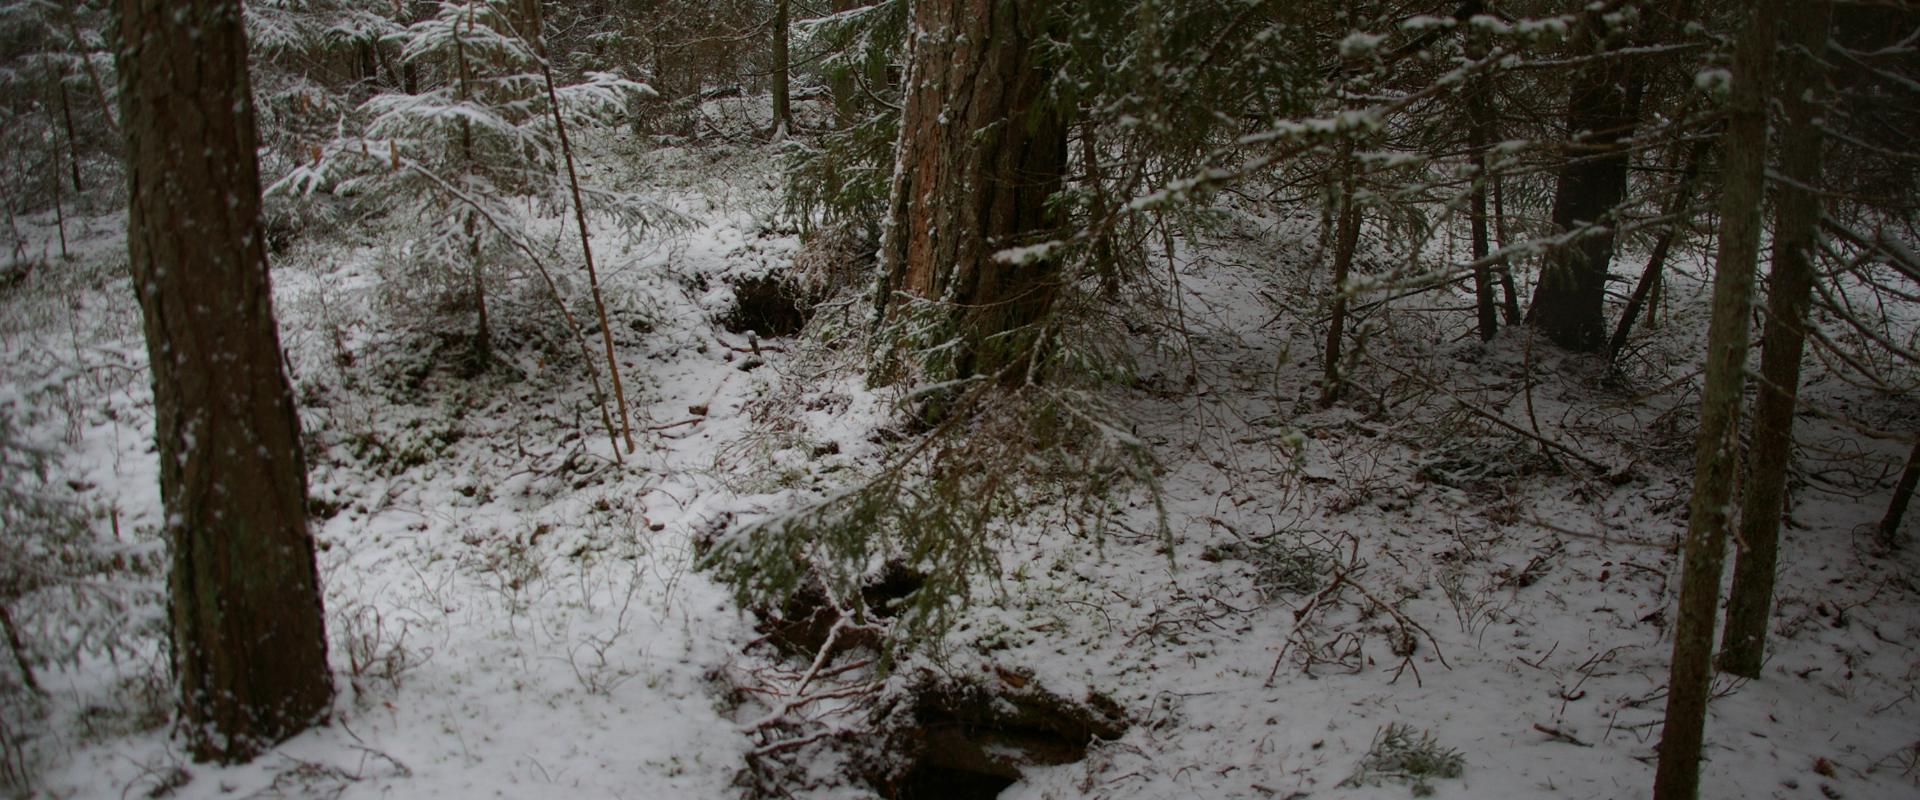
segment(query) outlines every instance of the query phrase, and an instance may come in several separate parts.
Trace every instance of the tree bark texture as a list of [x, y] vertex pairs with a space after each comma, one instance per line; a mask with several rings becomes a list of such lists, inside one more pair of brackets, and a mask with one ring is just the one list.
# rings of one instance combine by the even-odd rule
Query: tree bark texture
[[130, 182], [129, 250], [133, 281], [143, 312], [154, 385], [161, 488], [172, 555], [169, 582], [173, 665], [186, 735], [195, 757], [229, 762], [245, 760], [323, 717], [332, 697], [319, 583], [305, 514], [307, 491], [300, 430], [278, 341], [261, 226], [256, 134], [247, 73], [247, 51], [239, 0], [118, 0], [121, 98]]
[[1816, 121], [1824, 104], [1825, 79], [1820, 66], [1831, 21], [1831, 4], [1825, 0], [1800, 0], [1788, 13], [1785, 28], [1789, 45], [1781, 65], [1783, 75], [1778, 98], [1784, 112], [1780, 166], [1784, 179], [1775, 192], [1776, 219], [1757, 399], [1754, 407], [1747, 477], [1743, 487], [1737, 551], [1719, 665], [1723, 671], [1749, 678], [1759, 678], [1772, 606], [1781, 522], [1786, 503], [1786, 482], [1792, 458], [1793, 426], [1814, 273], [1813, 259], [1823, 206], [1816, 192], [1821, 183], [1823, 135]]
[[[1557, 230], [1567, 232], [1598, 225], [1604, 227], [1548, 254], [1529, 312], [1529, 321], [1540, 328], [1552, 342], [1566, 349], [1582, 352], [1597, 352], [1606, 342], [1604, 307], [1606, 284], [1614, 243], [1612, 214], [1626, 197], [1630, 154], [1621, 142], [1630, 137], [1639, 117], [1639, 75], [1629, 59], [1605, 58], [1579, 71], [1569, 99], [1566, 162], [1559, 170], [1552, 219]], [[1596, 44], [1596, 52], [1606, 49], [1604, 41]], [[1595, 35], [1603, 40], [1610, 35], [1603, 31]]]
[[881, 252], [887, 304], [901, 294], [935, 303], [959, 340], [947, 363], [923, 366], [935, 382], [984, 374], [1014, 385], [1024, 380], [1039, 341], [1034, 326], [1050, 309], [1057, 288], [1058, 264], [1046, 257], [1006, 263], [994, 254], [1045, 239], [1054, 226], [1045, 201], [1060, 188], [1066, 168], [1068, 117], [1046, 95], [1049, 73], [1034, 43], [1045, 33], [1047, 5], [1039, 0], [918, 0], [911, 9], [911, 55], [889, 222]]
[[1688, 530], [1684, 542], [1679, 606], [1676, 622], [1665, 719], [1654, 788], [1654, 800], [1693, 800], [1698, 796], [1699, 768], [1710, 688], [1713, 637], [1739, 451], [1739, 419], [1747, 356], [1752, 289], [1761, 233], [1768, 132], [1767, 100], [1778, 28], [1785, 0], [1765, 0], [1756, 4], [1737, 48], [1723, 158], [1724, 170], [1718, 253]]

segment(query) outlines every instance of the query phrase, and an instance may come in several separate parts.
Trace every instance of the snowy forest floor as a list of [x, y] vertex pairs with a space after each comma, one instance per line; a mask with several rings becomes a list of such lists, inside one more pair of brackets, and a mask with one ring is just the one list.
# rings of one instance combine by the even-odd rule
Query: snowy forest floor
[[[750, 339], [719, 324], [734, 302], [729, 280], [788, 268], [800, 241], [779, 219], [777, 160], [759, 146], [628, 154], [657, 166], [646, 179], [687, 224], [634, 241], [600, 230], [603, 277], [640, 449], [616, 464], [575, 350], [543, 320], [531, 280], [514, 279], [495, 314], [500, 367], [466, 376], [448, 351], [465, 322], [433, 323], [426, 289], [385, 281], [382, 265], [402, 250], [404, 225], [300, 239], [275, 257], [276, 307], [306, 431], [316, 533], [338, 693], [332, 721], [239, 768], [189, 763], [168, 730], [150, 385], [119, 215], [71, 221], [76, 258], [52, 260], [0, 296], [0, 407], [21, 438], [58, 455], [48, 484], [85, 510], [94, 535], [133, 564], [88, 607], [21, 604], [44, 697], [11, 692], [4, 721], [45, 797], [732, 797], [755, 741], [748, 726], [770, 709], [728, 697], [727, 676], [778, 674], [797, 665], [767, 646], [727, 589], [693, 567], [696, 536], [730, 515], [747, 521], [841, 489], [897, 451], [892, 394], [867, 390], [851, 359], [797, 339]], [[1001, 571], [939, 643], [894, 665], [895, 684], [923, 673], [1111, 698], [1130, 724], [1077, 763], [1029, 769], [1004, 797], [1373, 798], [1637, 797], [1646, 795], [1663, 706], [1678, 539], [1686, 520], [1704, 279], [1697, 272], [1672, 278], [1666, 325], [1640, 339], [1622, 374], [1552, 352], [1517, 328], [1484, 346], [1469, 336], [1465, 294], [1430, 293], [1364, 307], [1366, 351], [1345, 404], [1320, 410], [1313, 218], [1275, 219], [1223, 200], [1219, 223], [1179, 242], [1166, 296], [1181, 315], [1140, 330], [1140, 380], [1109, 397], [1156, 455], [1173, 551], [1168, 554], [1145, 490], [1102, 537], [1043, 522], [999, 542]], [[1920, 794], [1920, 547], [1883, 558], [1869, 544], [1903, 447], [1806, 416], [1769, 662], [1762, 681], [1717, 681], [1704, 782], [1709, 798], [1893, 798]], [[1910, 429], [1920, 399], [1874, 395], [1815, 373], [1807, 396], [1875, 428]], [[800, 797], [869, 797], [850, 754], [820, 744], [784, 788]], [[1378, 758], [1389, 729], [1442, 763], [1410, 778]]]

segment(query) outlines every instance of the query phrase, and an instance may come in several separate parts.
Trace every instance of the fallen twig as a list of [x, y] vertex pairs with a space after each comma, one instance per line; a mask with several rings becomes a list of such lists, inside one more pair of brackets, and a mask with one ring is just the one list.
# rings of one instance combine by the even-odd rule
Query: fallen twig
[[1581, 747], [1592, 747], [1590, 743], [1585, 742], [1557, 728], [1536, 723], [1532, 725], [1533, 729], [1549, 737], [1550, 739]]

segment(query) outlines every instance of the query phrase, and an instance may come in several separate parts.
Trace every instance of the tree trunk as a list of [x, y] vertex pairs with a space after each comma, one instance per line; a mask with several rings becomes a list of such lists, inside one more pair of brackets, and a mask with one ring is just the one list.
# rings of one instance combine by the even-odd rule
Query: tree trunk
[[[1597, 352], [1606, 342], [1604, 311], [1606, 283], [1614, 243], [1612, 214], [1626, 197], [1630, 155], [1621, 142], [1631, 136], [1639, 115], [1639, 75], [1627, 59], [1607, 58], [1580, 71], [1569, 99], [1567, 161], [1559, 171], [1552, 219], [1558, 231], [1567, 232], [1600, 225], [1603, 229], [1552, 251], [1548, 256], [1527, 318], [1557, 345], [1578, 352]], [[1609, 33], [1595, 34], [1604, 39]]]
[[781, 138], [791, 130], [792, 122], [790, 102], [789, 21], [789, 0], [775, 0], [774, 9], [772, 53], [772, 96], [773, 134], [776, 139]]
[[130, 186], [129, 247], [131, 269], [144, 317], [154, 385], [161, 489], [172, 556], [169, 584], [173, 669], [179, 684], [185, 733], [196, 758], [242, 762], [324, 716], [332, 699], [320, 590], [305, 513], [307, 490], [299, 426], [275, 328], [260, 212], [257, 145], [239, 0], [118, 0], [118, 59]]
[[[1518, 300], [1511, 262], [1503, 258], [1498, 266], [1496, 275], [1502, 289], [1502, 312], [1504, 320], [1508, 326], [1520, 325], [1523, 319]], [[1504, 248], [1508, 242], [1503, 186], [1500, 176], [1492, 175], [1493, 225], [1497, 247]]]
[[1046, 4], [1040, 0], [922, 0], [913, 4], [911, 22], [918, 34], [912, 40], [895, 179], [881, 254], [885, 292], [878, 300], [886, 317], [916, 312], [885, 306], [900, 293], [930, 303], [957, 343], [921, 367], [934, 383], [982, 374], [1014, 386], [1026, 380], [1039, 344], [1036, 325], [1050, 309], [1058, 284], [1058, 265], [1044, 254], [1008, 262], [995, 257], [997, 253], [1046, 239], [1054, 224], [1045, 202], [1060, 187], [1066, 167], [1068, 118], [1046, 94], [1050, 74], [1034, 44], [1044, 33]]
[[[1491, 266], [1483, 262], [1491, 252], [1489, 240], [1488, 189], [1490, 166], [1489, 150], [1497, 133], [1493, 104], [1492, 76], [1481, 75], [1473, 78], [1466, 97], [1469, 116], [1469, 147], [1476, 165], [1471, 193], [1471, 245], [1474, 264], [1473, 277], [1476, 301], [1478, 333], [1483, 341], [1492, 341], [1497, 334], [1499, 323]], [[1475, 45], [1474, 58], [1484, 57], [1485, 48]]]
[[[836, 113], [836, 125], [843, 129], [851, 127], [855, 124], [858, 106], [856, 96], [858, 76], [852, 69], [835, 69], [830, 78], [830, 86]], [[860, 0], [834, 0], [833, 9], [836, 13], [845, 12], [860, 7]]]
[[1711, 648], [1739, 448], [1739, 418], [1748, 345], [1748, 318], [1761, 230], [1768, 134], [1767, 99], [1779, 19], [1787, 0], [1764, 0], [1757, 5], [1739, 43], [1734, 68], [1733, 92], [1726, 135], [1719, 246], [1695, 466], [1666, 710], [1654, 789], [1654, 800], [1693, 800], [1698, 794], [1699, 769], [1711, 675]]
[[[48, 149], [49, 181], [53, 195], [52, 199], [55, 212], [56, 225], [62, 260], [71, 259], [66, 231], [62, 185], [62, 177], [60, 173], [61, 151], [57, 138], [49, 136]], [[50, 131], [56, 123], [52, 118], [52, 110], [48, 107], [47, 112]], [[54, 82], [58, 83], [57, 77]]]
[[1920, 482], [1920, 441], [1916, 443], [1910, 454], [1894, 492], [1887, 511], [1878, 527], [1878, 537], [1882, 546], [1890, 550], [1900, 545], [1898, 533], [1911, 498]]
[[1108, 198], [1101, 158], [1098, 126], [1090, 123], [1081, 126], [1080, 138], [1085, 187], [1089, 194], [1089, 224], [1094, 231], [1090, 251], [1095, 273], [1098, 277], [1102, 297], [1109, 300], [1118, 300], [1122, 281], [1121, 266], [1116, 256], [1108, 218], [1113, 213], [1108, 204]]
[[[474, 212], [469, 208], [464, 225], [468, 240], [469, 278], [476, 314], [476, 326], [470, 351], [470, 368], [477, 374], [492, 366], [491, 332], [487, 309], [486, 283], [481, 255], [481, 242]], [[466, 52], [465, 41], [460, 31], [460, 22], [456, 20], [453, 30], [456, 99], [464, 105], [472, 100], [472, 71]], [[471, 120], [464, 115], [459, 119], [461, 156], [464, 169], [471, 175], [476, 166]], [[473, 33], [477, 3], [467, 5], [467, 36]]]
[[39, 684], [33, 671], [21, 636], [8, 608], [4, 604], [0, 604], [0, 634], [3, 634], [16, 668], [20, 675], [23, 687], [34, 694], [44, 696], [45, 692]]
[[[542, 78], [568, 178], [573, 212], [608, 367], [617, 403], [624, 443], [629, 454], [635, 452], [635, 442], [621, 375], [604, 298], [598, 278], [590, 238], [590, 232], [571, 142], [557, 93], [550, 54], [543, 35], [531, 41], [540, 60]], [[528, 0], [533, 31], [544, 30], [544, 19], [541, 7], [536, 0]], [[616, 460], [623, 463], [618, 441], [613, 443]]]
[[1785, 179], [1778, 184], [1768, 310], [1762, 340], [1761, 368], [1739, 524], [1740, 532], [1719, 668], [1746, 678], [1759, 678], [1772, 606], [1781, 519], [1785, 507], [1787, 474], [1792, 457], [1792, 431], [1814, 273], [1813, 261], [1822, 206], [1814, 187], [1821, 185], [1823, 136], [1816, 120], [1823, 106], [1825, 81], [1820, 65], [1832, 16], [1828, 0], [1799, 0], [1788, 13], [1785, 28], [1791, 47], [1781, 67], [1784, 77], [1778, 95], [1787, 125], [1782, 133], [1780, 167]]
[[1320, 406], [1330, 406], [1337, 402], [1342, 392], [1344, 380], [1341, 370], [1344, 331], [1347, 314], [1348, 296], [1345, 288], [1350, 272], [1362, 223], [1359, 209], [1355, 206], [1354, 143], [1350, 138], [1342, 141], [1339, 154], [1341, 183], [1337, 200], [1339, 208], [1333, 268], [1331, 309], [1325, 348]]
[[55, 79], [69, 153], [69, 162], [74, 191], [78, 194], [84, 192], [80, 163], [80, 154], [76, 130], [64, 76], [60, 76]]
[[[1648, 307], [1663, 279], [1664, 266], [1681, 231], [1686, 228], [1691, 202], [1698, 186], [1701, 167], [1712, 145], [1712, 139], [1702, 139], [1691, 148], [1682, 169], [1682, 176], [1666, 209], [1666, 215], [1672, 219], [1663, 230], [1608, 344], [1607, 353], [1609, 361], [1616, 360], [1626, 344], [1635, 320], [1643, 307]], [[1650, 310], [1648, 316], [1650, 322], [1652, 315]]]

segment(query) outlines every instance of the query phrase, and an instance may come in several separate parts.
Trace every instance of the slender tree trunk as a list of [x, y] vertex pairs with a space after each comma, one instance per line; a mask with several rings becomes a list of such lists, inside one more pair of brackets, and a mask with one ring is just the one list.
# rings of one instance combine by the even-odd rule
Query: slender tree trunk
[[1045, 92], [1050, 75], [1035, 44], [1045, 33], [1046, 4], [1040, 0], [921, 0], [912, 6], [913, 42], [890, 214], [881, 252], [884, 289], [877, 301], [884, 311], [891, 295], [903, 294], [938, 304], [932, 311], [950, 321], [958, 345], [922, 367], [932, 382], [975, 376], [998, 376], [1005, 385], [1027, 381], [1040, 338], [1035, 327], [1051, 308], [1058, 281], [1058, 264], [1041, 252], [1013, 263], [996, 258], [997, 253], [1044, 240], [1055, 225], [1045, 202], [1063, 182], [1067, 159], [1067, 116]]
[[75, 57], [80, 61], [83, 71], [93, 88], [105, 123], [117, 135], [121, 133], [120, 122], [115, 116], [113, 103], [109, 101], [105, 82], [93, 62], [92, 53], [88, 48], [86, 38], [81, 35], [75, 6], [76, 0], [63, 0], [63, 22]]
[[[850, 127], [856, 122], [855, 116], [857, 108], [855, 94], [857, 79], [851, 70], [835, 70], [830, 79], [830, 85], [836, 112], [836, 125], [842, 129]], [[833, 9], [836, 13], [848, 11], [858, 7], [859, 0], [835, 0]]]
[[[1513, 276], [1512, 266], [1504, 257], [1497, 267], [1497, 275], [1502, 291], [1502, 313], [1505, 323], [1509, 326], [1519, 325], [1524, 321], [1518, 300], [1518, 292]], [[1493, 175], [1492, 180], [1493, 218], [1494, 234], [1497, 238], [1496, 245], [1503, 249], [1509, 241], [1507, 230], [1504, 200], [1503, 182], [1499, 175]]]
[[[53, 203], [56, 214], [56, 223], [62, 260], [71, 259], [66, 231], [63, 200], [59, 176], [55, 174], [51, 182], [53, 187]], [[59, 157], [57, 149], [51, 155], [52, 167], [57, 174]]]
[[[1621, 142], [1631, 136], [1639, 116], [1640, 74], [1627, 59], [1609, 58], [1583, 69], [1575, 81], [1568, 107], [1568, 133], [1573, 142], [1566, 150], [1567, 163], [1560, 169], [1552, 219], [1558, 231], [1567, 232], [1599, 225], [1604, 229], [1549, 253], [1527, 318], [1560, 347], [1581, 352], [1599, 351], [1606, 343], [1604, 308], [1606, 285], [1614, 243], [1612, 215], [1626, 197], [1630, 153]], [[1596, 53], [1606, 50], [1604, 41], [1596, 46]]]
[[1768, 132], [1767, 99], [1779, 21], [1787, 0], [1762, 0], [1756, 6], [1738, 44], [1725, 149], [1719, 249], [1707, 346], [1708, 350], [1688, 528], [1683, 550], [1682, 576], [1664, 726], [1654, 787], [1654, 800], [1694, 800], [1698, 795], [1699, 771], [1711, 677], [1711, 650], [1739, 450], [1739, 417], [1748, 345], [1751, 299], [1761, 231]]
[[130, 186], [129, 255], [151, 357], [161, 484], [172, 563], [169, 581], [173, 670], [179, 683], [185, 735], [196, 758], [244, 761], [322, 718], [332, 699], [319, 583], [306, 516], [307, 487], [299, 428], [275, 326], [261, 220], [257, 145], [239, 0], [118, 0], [118, 60]]
[[773, 134], [776, 139], [783, 137], [791, 131], [792, 117], [790, 104], [789, 15], [789, 0], [775, 0], [774, 5], [772, 56], [773, 85], [772, 90]]
[[1881, 545], [1888, 549], [1893, 549], [1900, 544], [1898, 533], [1911, 498], [1920, 482], [1920, 442], [1916, 442], [1903, 470], [1886, 513], [1878, 527], [1878, 535]]
[[1816, 188], [1821, 184], [1823, 135], [1816, 121], [1824, 102], [1826, 80], [1821, 65], [1832, 18], [1829, 0], [1799, 0], [1790, 8], [1784, 27], [1791, 47], [1781, 66], [1784, 77], [1778, 96], [1787, 123], [1782, 134], [1780, 167], [1785, 179], [1778, 184], [1768, 308], [1762, 340], [1761, 368], [1739, 524], [1740, 532], [1719, 665], [1722, 670], [1748, 678], [1759, 678], [1772, 608], [1781, 519], [1786, 503], [1786, 480], [1792, 457], [1793, 425], [1814, 272], [1813, 262], [1822, 207]]
[[68, 94], [63, 76], [55, 79], [65, 130], [66, 141], [69, 152], [69, 163], [73, 188], [76, 194], [84, 193], [80, 163], [80, 154], [74, 121]]
[[[1491, 163], [1489, 150], [1496, 135], [1491, 76], [1474, 77], [1466, 98], [1470, 118], [1469, 129], [1469, 147], [1476, 164], [1471, 197], [1471, 237], [1472, 257], [1475, 265], [1473, 274], [1476, 302], [1478, 331], [1483, 341], [1491, 341], [1497, 334], [1499, 322], [1494, 290], [1492, 268], [1483, 262], [1490, 253], [1488, 214], [1488, 186]], [[1476, 58], [1484, 56], [1484, 48], [1476, 47]]]
[[1332, 276], [1332, 302], [1324, 355], [1321, 406], [1330, 406], [1339, 399], [1344, 387], [1341, 365], [1348, 298], [1346, 289], [1362, 223], [1360, 212], [1355, 203], [1354, 144], [1350, 138], [1343, 141], [1340, 148], [1341, 185], [1338, 200], [1339, 209]]
[[1086, 187], [1090, 194], [1090, 222], [1094, 231], [1091, 253], [1103, 298], [1117, 299], [1121, 288], [1120, 266], [1115, 253], [1110, 229], [1105, 219], [1113, 212], [1108, 206], [1104, 175], [1101, 162], [1097, 126], [1090, 122], [1081, 126], [1081, 151]]
[[22, 684], [26, 689], [37, 695], [45, 695], [44, 691], [38, 682], [30, 664], [24, 643], [12, 618], [10, 611], [4, 604], [0, 604], [0, 633], [3, 633], [13, 660], [21, 678]]
[[1704, 139], [1694, 144], [1687, 155], [1680, 181], [1666, 208], [1666, 215], [1672, 220], [1663, 230], [1609, 342], [1607, 350], [1609, 361], [1617, 360], [1619, 353], [1624, 349], [1635, 320], [1663, 281], [1664, 267], [1680, 232], [1687, 227], [1686, 219], [1693, 196], [1698, 187], [1701, 165], [1711, 148], [1714, 140]]
[[[553, 77], [550, 58], [543, 37], [534, 40], [541, 66], [543, 80], [560, 144], [569, 183], [574, 214], [593, 301], [616, 400], [624, 442], [628, 453], [635, 452], [635, 443], [620, 370], [590, 242], [590, 235], [568, 131], [563, 116]], [[541, 7], [536, 2], [532, 7], [536, 31], [544, 28]], [[617, 442], [615, 448], [616, 459], [621, 458]]]
[[377, 66], [376, 79], [378, 86], [390, 90], [401, 88], [402, 83], [386, 53], [385, 48], [379, 39], [371, 45]]
[[[49, 175], [53, 196], [56, 224], [62, 260], [71, 259], [66, 229], [62, 185], [62, 177], [60, 173], [61, 150], [56, 139], [48, 142]], [[47, 109], [50, 127], [53, 122], [51, 109]]]
[[379, 76], [379, 63], [374, 52], [374, 43], [360, 42], [355, 47], [357, 57], [358, 77], [358, 82], [370, 86], [378, 83]]
[[477, 218], [469, 212], [465, 224], [468, 247], [468, 268], [476, 315], [476, 327], [472, 344], [472, 366], [477, 374], [485, 370], [492, 362], [490, 322], [488, 310], [488, 299], [485, 281], [485, 271], [482, 264], [481, 241]]
[[[481, 243], [477, 221], [469, 209], [464, 230], [468, 238], [469, 279], [476, 311], [476, 324], [471, 353], [472, 365], [477, 373], [492, 365], [491, 332], [488, 314], [484, 266], [481, 259]], [[455, 21], [453, 31], [455, 66], [456, 97], [462, 104], [472, 100], [472, 73], [459, 21]], [[470, 120], [463, 116], [459, 119], [461, 156], [464, 170], [470, 175], [477, 168]], [[475, 15], [478, 0], [467, 5], [467, 35], [471, 35], [476, 24]]]

